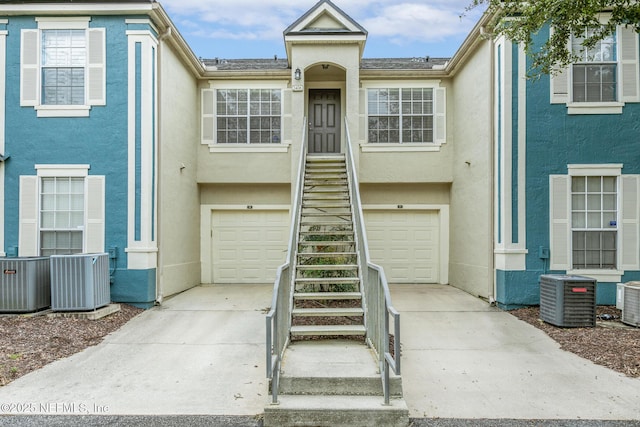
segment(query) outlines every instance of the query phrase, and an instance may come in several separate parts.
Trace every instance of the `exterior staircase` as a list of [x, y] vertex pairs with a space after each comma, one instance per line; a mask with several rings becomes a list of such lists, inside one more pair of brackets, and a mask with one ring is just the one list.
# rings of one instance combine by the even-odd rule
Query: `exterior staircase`
[[346, 167], [344, 156], [332, 156], [328, 157], [308, 156], [306, 162], [306, 170], [304, 182], [300, 229], [295, 274], [294, 302], [291, 334], [292, 340], [316, 337], [365, 337], [364, 317], [360, 280]]
[[392, 375], [389, 384], [390, 404], [384, 404], [380, 366], [373, 351], [365, 343], [366, 332], [361, 275], [347, 171], [345, 156], [307, 156], [301, 202], [300, 221], [293, 281], [293, 305], [291, 311], [290, 343], [284, 354], [277, 384], [278, 403], [265, 406], [264, 426], [407, 426], [409, 422], [407, 405], [403, 398], [401, 377]]

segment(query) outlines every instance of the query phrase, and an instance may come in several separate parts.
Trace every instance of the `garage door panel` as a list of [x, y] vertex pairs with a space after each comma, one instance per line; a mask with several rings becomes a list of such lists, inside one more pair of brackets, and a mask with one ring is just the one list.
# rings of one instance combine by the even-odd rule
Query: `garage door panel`
[[398, 262], [402, 262], [402, 261], [407, 259], [409, 255], [409, 251], [408, 249], [392, 248], [389, 252], [392, 260]]
[[414, 237], [416, 241], [421, 242], [432, 242], [434, 239], [434, 232], [431, 230], [426, 230], [422, 229], [422, 230], [419, 229], [414, 232]]
[[387, 278], [391, 283], [437, 283], [439, 276], [439, 247], [440, 223], [438, 211], [367, 211], [365, 215], [370, 254], [373, 262], [384, 267]]
[[275, 278], [276, 269], [285, 260], [289, 227], [289, 217], [288, 212], [283, 210], [265, 211], [214, 211], [212, 213], [212, 259], [213, 279], [214, 283], [271, 283]]
[[233, 242], [238, 240], [238, 234], [237, 230], [219, 230], [218, 232], [219, 240], [227, 242]]
[[282, 240], [282, 232], [278, 230], [266, 230], [264, 234], [267, 242], [272, 243], [280, 243]]

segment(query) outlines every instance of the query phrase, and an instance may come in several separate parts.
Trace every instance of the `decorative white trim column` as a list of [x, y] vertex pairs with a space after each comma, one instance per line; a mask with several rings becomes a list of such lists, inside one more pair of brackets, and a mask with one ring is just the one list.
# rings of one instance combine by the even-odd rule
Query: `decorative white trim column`
[[126, 249], [128, 269], [140, 270], [157, 268], [157, 254], [158, 250], [156, 238], [157, 220], [157, 151], [156, 147], [157, 135], [156, 113], [157, 109], [157, 39], [150, 30], [127, 31], [128, 41], [128, 216], [127, 233], [128, 245]]

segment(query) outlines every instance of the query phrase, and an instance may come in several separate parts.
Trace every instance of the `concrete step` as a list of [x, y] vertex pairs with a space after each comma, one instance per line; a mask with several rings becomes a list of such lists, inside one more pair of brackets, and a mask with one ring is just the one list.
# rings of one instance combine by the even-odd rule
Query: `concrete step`
[[315, 167], [317, 168], [311, 167], [306, 169], [305, 173], [305, 177], [316, 176], [321, 176], [338, 177], [345, 180], [347, 179], [347, 172], [346, 168], [342, 167], [335, 167], [329, 168], [331, 167], [322, 166], [324, 167]]
[[291, 326], [290, 332], [292, 336], [296, 337], [309, 336], [365, 336], [366, 332], [364, 325], [305, 325], [303, 326]]
[[321, 208], [325, 209], [330, 208], [350, 208], [351, 204], [348, 199], [341, 200], [317, 200], [319, 199], [311, 200], [303, 200], [302, 207], [305, 208]]
[[310, 252], [308, 253], [297, 253], [298, 259], [303, 258], [343, 258], [356, 257], [356, 252], [325, 252], [327, 253], [319, 252]]
[[345, 164], [335, 163], [324, 163], [322, 164], [307, 164], [305, 172], [306, 174], [313, 173], [327, 173], [344, 174], [348, 173]]
[[353, 245], [356, 243], [352, 240], [346, 241], [332, 241], [326, 240], [328, 241], [300, 241], [297, 243], [301, 246], [322, 246], [327, 247], [346, 246]]
[[302, 212], [301, 217], [307, 219], [305, 218], [316, 217], [320, 218], [327, 217], [345, 217], [345, 220], [351, 220], [351, 211], [349, 210], [345, 211], [344, 208], [339, 208], [342, 210], [335, 212], [313, 211], [306, 210]]
[[303, 197], [303, 203], [318, 203], [325, 202], [323, 203], [344, 202], [349, 202], [350, 198], [346, 190], [343, 194], [307, 193]]
[[353, 230], [331, 230], [327, 231], [320, 230], [316, 231], [300, 231], [300, 235], [305, 237], [314, 236], [353, 236], [354, 232]]
[[348, 184], [346, 180], [342, 179], [318, 178], [305, 178], [304, 183], [305, 186], [325, 186], [344, 187]]
[[320, 427], [329, 426], [378, 427], [407, 427], [409, 423], [409, 412], [406, 403], [403, 399], [392, 399], [389, 406], [382, 405], [382, 398], [378, 396], [306, 396], [284, 395], [279, 397], [279, 405], [266, 405], [264, 413], [264, 426], [316, 426]]
[[358, 317], [364, 315], [364, 312], [362, 308], [294, 308], [291, 314], [295, 317], [318, 317], [322, 316], [335, 317], [356, 316]]
[[296, 285], [302, 285], [307, 284], [318, 285], [322, 284], [333, 285], [343, 284], [348, 285], [358, 285], [360, 281], [358, 277], [345, 278], [343, 277], [330, 277], [326, 278], [299, 278], [295, 279]]
[[[292, 395], [311, 395], [376, 396], [384, 397], [378, 363], [372, 350], [360, 341], [341, 339], [331, 340], [295, 341], [288, 347], [283, 360], [279, 390], [281, 394]], [[402, 380], [400, 376], [390, 375], [390, 396], [395, 397], [402, 397]]]
[[315, 188], [305, 190], [303, 197], [306, 195], [319, 194], [327, 194], [344, 193], [348, 195], [349, 191], [346, 185], [340, 185], [342, 186], [326, 187], [313, 187]]
[[298, 264], [295, 268], [299, 271], [315, 271], [319, 270], [330, 271], [357, 271], [359, 266], [356, 264], [328, 264], [306, 265], [302, 265]]
[[321, 155], [317, 155], [313, 154], [315, 155], [307, 155], [306, 158], [307, 162], [312, 162], [316, 163], [321, 162], [342, 161], [345, 162], [345, 155], [343, 154]]
[[294, 292], [294, 300], [354, 300], [358, 300], [362, 299], [362, 292]]

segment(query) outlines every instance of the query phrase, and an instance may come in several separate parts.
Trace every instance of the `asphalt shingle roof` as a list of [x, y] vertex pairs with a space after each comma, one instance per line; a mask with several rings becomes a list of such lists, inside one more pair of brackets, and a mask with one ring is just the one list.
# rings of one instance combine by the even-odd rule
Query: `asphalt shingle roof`
[[[450, 58], [413, 57], [415, 58], [364, 58], [361, 62], [361, 69], [366, 70], [420, 70], [441, 69], [445, 67]], [[289, 68], [287, 59], [224, 59], [216, 58], [202, 60], [207, 68], [217, 69], [219, 71], [271, 71], [284, 70]]]

